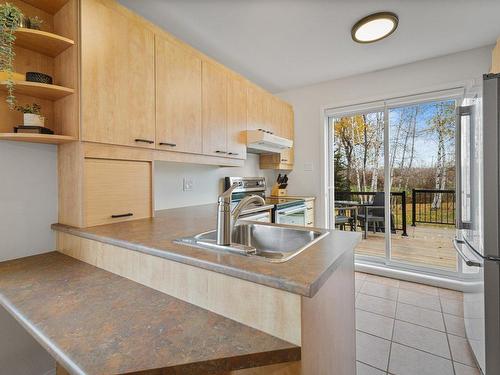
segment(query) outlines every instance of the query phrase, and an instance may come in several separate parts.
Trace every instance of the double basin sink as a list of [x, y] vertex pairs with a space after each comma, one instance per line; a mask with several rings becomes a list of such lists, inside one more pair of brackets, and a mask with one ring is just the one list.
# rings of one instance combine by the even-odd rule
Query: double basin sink
[[201, 233], [192, 237], [187, 237], [176, 240], [174, 242], [203, 249], [227, 252], [239, 254], [244, 256], [255, 257], [271, 262], [280, 263], [291, 259], [306, 249], [313, 244], [329, 234], [327, 230], [305, 228], [301, 227], [281, 226], [280, 225], [246, 221], [240, 221], [233, 228], [231, 246], [225, 246], [217, 245], [216, 240], [216, 230]]

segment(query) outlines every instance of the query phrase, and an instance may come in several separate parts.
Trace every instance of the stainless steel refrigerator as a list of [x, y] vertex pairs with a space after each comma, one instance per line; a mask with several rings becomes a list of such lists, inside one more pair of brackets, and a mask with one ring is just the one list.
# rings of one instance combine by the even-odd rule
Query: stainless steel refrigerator
[[457, 140], [456, 144], [457, 176], [457, 235], [455, 241], [455, 247], [461, 259], [462, 272], [467, 280], [468, 289], [464, 294], [464, 312], [466, 335], [482, 372], [486, 375], [500, 375], [500, 245], [499, 241], [500, 213], [500, 75], [488, 74], [483, 77], [482, 89], [475, 94], [469, 95], [458, 109]]

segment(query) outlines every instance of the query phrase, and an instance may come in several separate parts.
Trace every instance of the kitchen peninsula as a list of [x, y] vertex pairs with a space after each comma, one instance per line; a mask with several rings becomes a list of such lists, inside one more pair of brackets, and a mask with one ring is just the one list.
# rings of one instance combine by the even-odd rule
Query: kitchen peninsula
[[358, 234], [333, 231], [290, 260], [282, 263], [273, 263], [243, 255], [195, 248], [171, 242], [178, 238], [215, 228], [216, 208], [215, 204], [158, 211], [154, 218], [137, 220], [86, 228], [55, 224], [58, 251], [26, 258], [0, 263], [0, 302], [42, 345], [58, 361], [58, 374], [231, 374], [238, 375], [355, 374], [354, 281], [353, 250], [360, 239]]
[[[158, 211], [154, 218], [130, 221], [87, 228], [78, 228], [57, 224], [52, 226], [57, 233], [58, 251], [77, 259], [134, 281], [301, 347], [301, 373], [297, 364], [288, 365], [292, 374], [327, 374], [326, 369], [336, 369], [332, 374], [355, 374], [354, 285], [353, 250], [360, 239], [358, 234], [334, 231], [289, 261], [282, 263], [273, 263], [237, 254], [205, 250], [174, 243], [175, 239], [214, 229], [216, 222], [216, 205], [205, 205]], [[263, 369], [261, 374], [274, 374]]]

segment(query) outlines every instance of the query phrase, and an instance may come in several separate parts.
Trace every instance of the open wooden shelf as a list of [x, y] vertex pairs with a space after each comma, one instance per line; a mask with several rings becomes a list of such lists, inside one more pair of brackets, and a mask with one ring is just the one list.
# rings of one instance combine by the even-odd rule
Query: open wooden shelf
[[[26, 95], [42, 99], [53, 100], [57, 100], [66, 96], [70, 95], [74, 93], [74, 89], [72, 89], [56, 85], [38, 83], [34, 82], [22, 81], [15, 81], [14, 92], [21, 95]], [[6, 81], [0, 81], [0, 90], [6, 91]]]
[[50, 144], [60, 144], [72, 142], [77, 141], [75, 137], [61, 135], [39, 134], [13, 133], [0, 133], [0, 140], [16, 141], [23, 142], [39, 143]]
[[48, 13], [53, 14], [57, 13], [68, 1], [69, 0], [23, 0], [24, 2], [44, 11]]
[[51, 57], [55, 57], [68, 48], [75, 44], [73, 40], [63, 37], [59, 35], [43, 31], [24, 28], [18, 28], [15, 33], [16, 38], [15, 45], [34, 51], [38, 52]]

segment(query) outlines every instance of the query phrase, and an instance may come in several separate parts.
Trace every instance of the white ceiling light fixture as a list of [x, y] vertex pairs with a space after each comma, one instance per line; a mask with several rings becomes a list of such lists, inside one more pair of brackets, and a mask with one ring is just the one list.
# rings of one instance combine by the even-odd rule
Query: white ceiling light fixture
[[398, 17], [395, 13], [389, 12], [378, 12], [365, 17], [360, 20], [352, 27], [351, 34], [353, 40], [359, 43], [372, 43], [385, 38], [392, 34], [397, 29], [399, 21]]

